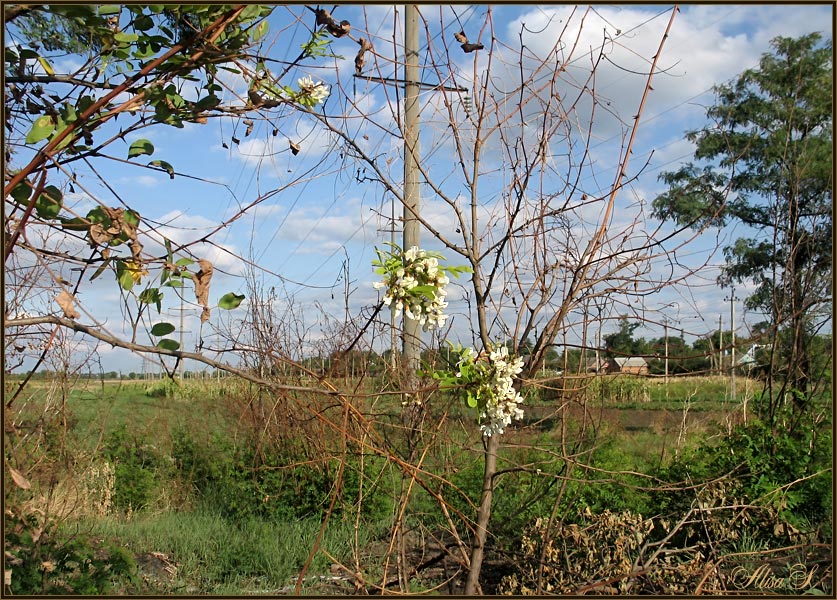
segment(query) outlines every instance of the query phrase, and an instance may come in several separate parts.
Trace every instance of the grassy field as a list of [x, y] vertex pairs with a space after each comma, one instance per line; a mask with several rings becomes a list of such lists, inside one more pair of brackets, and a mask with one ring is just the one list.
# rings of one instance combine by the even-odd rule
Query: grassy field
[[[348, 576], [375, 579], [387, 566], [389, 532], [400, 479], [392, 464], [359, 447], [339, 457], [341, 440], [303, 423], [293, 425], [309, 437], [288, 437], [287, 407], [238, 380], [214, 381], [79, 381], [68, 387], [35, 381], [15, 402], [15, 412], [6, 411], [6, 429], [13, 432], [7, 451], [14, 465], [28, 463], [35, 497], [48, 498], [37, 507], [56, 516], [63, 539], [91, 539], [96, 553], [110, 542], [127, 550], [136, 562], [136, 576], [118, 580], [114, 592], [153, 594], [290, 594], [320, 534], [319, 548], [305, 570], [304, 593], [347, 593]], [[733, 405], [728, 380], [717, 378], [671, 378], [667, 384], [661, 379], [610, 377], [585, 380], [578, 393], [559, 401], [549, 395], [550, 381], [527, 399], [526, 418], [505, 435], [495, 499], [495, 535], [512, 540], [534, 517], [552, 512], [556, 486], [568, 472], [573, 479], [562, 488], [561, 514], [570, 516], [582, 507], [600, 510], [657, 510], [643, 490], [652, 481], [639, 474], [659, 471], [686, 449], [711, 442], [710, 436], [741, 420], [744, 406], [758, 390], [758, 383], [739, 378]], [[446, 480], [451, 515], [443, 515], [431, 493], [418, 487], [412, 491], [409, 510], [416, 562], [424, 562], [428, 540], [452, 523], [464, 529], [477, 501], [482, 483], [481, 445], [471, 411], [444, 394], [432, 400], [426, 422], [445, 424], [445, 435], [429, 442], [421, 468]], [[359, 395], [353, 405], [379, 420], [375, 427], [385, 436], [398, 434], [401, 408], [398, 396]], [[345, 468], [339, 502], [321, 533], [322, 518], [341, 463]], [[294, 463], [302, 455], [324, 457], [319, 461]], [[413, 583], [419, 587], [434, 584], [426, 578]], [[332, 402], [320, 410], [335, 410]]]

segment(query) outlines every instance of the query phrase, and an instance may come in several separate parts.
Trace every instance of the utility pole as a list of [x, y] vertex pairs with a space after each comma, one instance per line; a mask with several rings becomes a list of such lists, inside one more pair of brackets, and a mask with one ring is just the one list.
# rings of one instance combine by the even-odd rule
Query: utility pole
[[729, 300], [730, 304], [731, 336], [731, 359], [730, 370], [731, 392], [731, 398], [734, 403], [736, 399], [736, 392], [735, 369], [736, 365], [735, 360], [735, 309], [734, 304], [737, 299], [735, 296], [735, 289], [733, 286], [730, 296], [725, 300]]
[[[420, 193], [418, 177], [419, 135], [419, 105], [418, 101], [419, 83], [418, 50], [419, 14], [417, 4], [407, 4], [405, 10], [405, 69], [404, 74], [405, 86], [404, 135], [403, 230], [403, 247], [405, 251], [414, 246], [419, 246], [419, 223]], [[407, 375], [406, 380], [409, 388], [413, 388], [414, 377], [420, 366], [420, 344], [419, 322], [412, 319], [404, 319], [403, 354], [403, 366]]]
[[[417, 5], [408, 3], [405, 8], [404, 53], [404, 79], [405, 85], [403, 135], [404, 142], [403, 217], [403, 251], [419, 245], [419, 227], [418, 214], [420, 201], [418, 176], [419, 108], [418, 100], [419, 84], [418, 51], [419, 14]], [[417, 433], [423, 408], [416, 400], [417, 372], [420, 366], [420, 337], [418, 321], [404, 317], [403, 322], [403, 349], [401, 365], [402, 389], [408, 392], [402, 396], [403, 410], [401, 417], [407, 440], [407, 451], [406, 460], [411, 463], [415, 459]], [[409, 582], [405, 532], [405, 519], [403, 511], [395, 522], [395, 534], [398, 551], [397, 565], [399, 586], [402, 592], [409, 593]], [[409, 486], [402, 476], [399, 502], [403, 509], [409, 495]]]
[[[390, 333], [391, 337], [390, 344], [390, 356], [392, 372], [395, 373], [398, 366], [397, 352], [398, 354], [397, 343], [397, 332], [395, 314], [391, 309], [390, 314]], [[394, 248], [396, 240], [395, 231], [395, 197], [393, 197], [391, 203], [391, 218], [390, 241]]]
[[718, 365], [718, 370], [720, 376], [723, 372], [723, 342], [722, 319], [722, 315], [719, 314], [719, 342]]
[[665, 376], [664, 380], [666, 388], [666, 397], [668, 394], [669, 372], [669, 357], [668, 334], [668, 319], [666, 316], [664, 319], [664, 343], [665, 359], [664, 357], [665, 365]]
[[[184, 333], [186, 333], [184, 329], [185, 325], [184, 314], [187, 311], [192, 310], [192, 307], [186, 307], [184, 295], [181, 292], [180, 297], [181, 302], [179, 309], [170, 309], [173, 311], [179, 311], [179, 350], [183, 352], [184, 346]], [[177, 369], [174, 374], [175, 377], [181, 380], [183, 379], [184, 363], [185, 361], [181, 359], [176, 364]]]

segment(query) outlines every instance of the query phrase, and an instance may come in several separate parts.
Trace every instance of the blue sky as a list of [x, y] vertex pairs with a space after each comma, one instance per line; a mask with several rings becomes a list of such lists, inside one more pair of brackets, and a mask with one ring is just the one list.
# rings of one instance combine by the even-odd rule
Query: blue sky
[[[356, 167], [341, 169], [346, 162], [328, 134], [308, 118], [286, 111], [271, 122], [257, 121], [248, 137], [242, 120], [228, 119], [177, 129], [159, 126], [135, 136], [153, 141], [154, 157], [173, 164], [177, 177], [104, 159], [95, 165], [124, 201], [175, 242], [199, 239], [258, 199], [268, 195], [213, 237], [214, 244], [194, 246], [195, 253], [215, 264], [211, 303], [226, 292], [248, 293], [243, 277], [250, 260], [264, 269], [258, 277], [265, 290], [274, 287], [290, 294], [312, 328], [323, 326], [318, 314], [341, 315], [348, 271], [351, 314], [377, 302], [370, 262], [389, 235], [391, 199], [378, 184], [356, 182]], [[637, 179], [621, 191], [615, 220], [629, 220], [662, 190], [656, 176], [691, 158], [692, 149], [683, 132], [705, 125], [705, 109], [713, 102], [711, 88], [756, 65], [774, 36], [797, 36], [818, 30], [830, 38], [833, 19], [831, 5], [714, 5], [682, 5], [659, 59], [657, 76], [643, 113], [628, 171], [632, 174], [648, 163]], [[591, 7], [517, 4], [492, 6], [473, 5], [421, 5], [437, 51], [443, 41], [454, 47], [453, 33], [463, 28], [471, 38], [489, 39], [488, 22], [501, 46], [497, 55], [509, 57], [522, 36], [530, 53], [543, 56], [561, 31], [567, 53], [577, 46], [567, 77], [582, 79], [593, 49], [600, 47], [607, 31], [607, 60], [598, 71], [595, 90], [603, 102], [591, 134], [589, 165], [582, 175], [579, 188], [592, 195], [605, 191], [613, 180], [625, 129], [619, 125], [635, 114], [646, 79], [632, 73], [646, 71], [672, 13], [668, 5], [595, 5]], [[730, 229], [690, 242], [681, 257], [689, 263], [709, 263], [687, 286], [679, 286], [648, 299], [651, 309], [674, 303], [665, 315], [695, 336], [717, 327], [719, 313], [729, 328], [729, 292], [713, 284], [722, 253], [710, 249], [728, 244], [743, 231]], [[332, 87], [326, 112], [351, 115], [347, 97], [374, 114], [376, 122], [385, 123], [395, 89], [351, 77], [357, 44], [346, 38], [334, 41], [330, 49], [344, 58], [308, 61], [286, 78], [289, 84], [306, 73]], [[382, 62], [393, 53], [393, 36], [400, 40], [394, 7], [383, 5], [343, 5], [334, 11], [334, 17], [351, 21], [354, 35], [371, 38]], [[301, 5], [275, 8], [262, 52], [278, 61], [296, 57], [314, 17]], [[446, 129], [433, 119], [433, 92], [423, 92], [422, 150], [427, 168], [443, 177], [453, 158]], [[83, 287], [78, 299], [83, 307], [118, 333], [124, 333], [117, 286], [105, 276]], [[364, 150], [391, 157], [394, 180], [400, 167], [400, 145], [369, 124], [348, 120]], [[77, 168], [87, 190], [68, 196], [82, 213], [94, 205], [91, 196], [113, 206], [117, 200], [90, 172]], [[140, 371], [142, 360], [122, 350], [100, 347], [97, 352], [104, 370]], [[454, 228], [443, 207], [423, 188], [423, 208], [430, 221], [446, 231]], [[200, 326], [192, 296], [186, 295], [184, 349], [193, 350]], [[486, 63], [488, 53], [453, 54], [460, 63], [453, 69], [463, 77]], [[71, 73], [78, 60], [68, 56], [54, 62], [56, 72]], [[179, 324], [178, 303], [169, 298], [163, 319]], [[747, 335], [747, 317], [738, 303], [737, 333]], [[230, 75], [230, 95], [243, 92], [242, 82]], [[647, 338], [661, 336], [661, 331], [647, 326], [636, 333]], [[496, 202], [489, 182], [486, 192], [486, 212]], [[303, 150], [295, 157], [288, 149], [288, 139], [299, 143]], [[213, 317], [233, 321], [244, 313], [240, 310]], [[421, 79], [432, 81], [439, 75], [426, 66]], [[550, 158], [560, 167], [561, 151], [558, 147]], [[422, 33], [422, 62], [430, 60]], [[211, 346], [207, 325], [201, 331]], [[452, 293], [452, 309], [455, 313], [457, 293]], [[492, 71], [501, 83], [503, 71]], [[79, 349], [87, 343], [76, 337]], [[384, 76], [396, 74], [384, 67]]]

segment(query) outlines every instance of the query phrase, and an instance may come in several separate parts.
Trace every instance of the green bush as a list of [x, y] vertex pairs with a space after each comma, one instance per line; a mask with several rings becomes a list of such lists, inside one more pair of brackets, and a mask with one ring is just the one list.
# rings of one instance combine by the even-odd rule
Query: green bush
[[103, 452], [105, 457], [115, 465], [115, 478], [113, 498], [113, 507], [123, 510], [139, 510], [147, 507], [152, 503], [161, 481], [165, 480], [167, 470], [170, 470], [165, 458], [159, 450], [148, 444], [141, 443], [140, 439], [129, 435], [127, 426], [123, 424], [109, 434], [105, 440]]
[[116, 545], [106, 543], [95, 543], [88, 537], [76, 534], [63, 534], [51, 523], [43, 523], [41, 518], [34, 515], [22, 515], [7, 509], [4, 523], [5, 545], [4, 568], [10, 575], [10, 585], [4, 586], [7, 594], [37, 595], [50, 594], [96, 595], [138, 590], [137, 566], [131, 554]]
[[[831, 471], [832, 457], [832, 436], [830, 419], [812, 419], [795, 427], [781, 426], [775, 429], [756, 418], [752, 418], [748, 423], [735, 426], [728, 435], [722, 435], [717, 443], [696, 446], [683, 453], [680, 458], [661, 471], [660, 476], [670, 481], [707, 481], [728, 475], [736, 481], [747, 501], [776, 508], [780, 516], [797, 526], [808, 524], [830, 524], [832, 501]], [[658, 500], [662, 506], [687, 503], [693, 499], [693, 493], [685, 492], [685, 497], [679, 499], [676, 493], [661, 494]]]
[[[209, 442], [199, 442], [185, 428], [174, 430], [172, 455], [179, 473], [199, 492], [202, 501], [226, 517], [237, 519], [258, 518], [276, 520], [292, 520], [310, 517], [321, 517], [328, 509], [337, 479], [339, 464], [337, 458], [313, 463], [295, 455], [288, 449], [284, 455], [280, 449], [256, 451], [256, 444], [236, 444], [229, 438], [216, 432]], [[358, 457], [349, 457], [344, 468], [341, 492], [334, 509], [339, 514], [359, 510], [368, 518], [377, 519], [390, 514], [392, 499], [388, 479], [382, 478], [375, 484], [368, 474], [360, 473]], [[374, 469], [381, 459], [367, 458], [367, 469]], [[363, 502], [357, 505], [363, 484]]]

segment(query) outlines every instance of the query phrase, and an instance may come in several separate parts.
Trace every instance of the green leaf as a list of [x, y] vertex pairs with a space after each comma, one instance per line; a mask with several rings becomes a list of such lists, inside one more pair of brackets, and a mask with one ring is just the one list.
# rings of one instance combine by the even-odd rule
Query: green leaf
[[218, 106], [221, 102], [219, 98], [213, 94], [212, 94], [200, 99], [195, 105], [195, 109], [199, 111], [210, 110]]
[[194, 260], [191, 259], [187, 257], [185, 257], [177, 260], [174, 264], [177, 266], [185, 267], [194, 264]]
[[157, 343], [157, 347], [167, 350], [174, 351], [178, 350], [180, 346], [178, 342], [168, 338], [166, 338], [161, 340]]
[[44, 115], [35, 120], [32, 128], [28, 134], [25, 141], [28, 144], [33, 144], [42, 141], [51, 135], [55, 128], [55, 122], [51, 116], [47, 115]]
[[61, 192], [57, 187], [50, 185], [45, 188], [43, 193], [39, 197], [35, 204], [35, 209], [39, 217], [46, 219], [53, 219], [57, 217], [62, 207], [63, 196]]
[[420, 294], [430, 299], [434, 299], [436, 294], [436, 288], [433, 286], [423, 285], [413, 287], [410, 291], [411, 294], [414, 295]]
[[154, 151], [154, 146], [148, 139], [140, 139], [133, 142], [130, 146], [128, 152], [128, 158], [131, 158], [142, 155], [151, 155]]
[[165, 286], [175, 288], [184, 287], [184, 282], [180, 279], [172, 279], [164, 283]]
[[263, 20], [254, 28], [251, 36], [253, 41], [257, 41], [264, 37], [268, 32], [269, 26], [267, 20]]
[[131, 270], [125, 267], [123, 262], [119, 261], [117, 263], [117, 280], [119, 284], [124, 290], [129, 291], [132, 289], [135, 283]]
[[175, 327], [173, 324], [166, 322], [161, 322], [154, 325], [150, 331], [151, 335], [157, 337], [164, 336], [175, 331]]
[[[69, 127], [60, 116], [54, 133], [51, 137], [51, 141], [55, 139], [65, 131]], [[66, 135], [55, 147], [56, 151], [62, 149], [68, 146], [73, 140], [74, 135]]]
[[139, 295], [140, 302], [147, 304], [154, 304], [159, 314], [161, 310], [161, 302], [163, 298], [163, 295], [158, 288], [148, 288]]
[[10, 194], [14, 200], [18, 203], [23, 203], [28, 200], [32, 192], [31, 186], [29, 182], [24, 180], [13, 188]]
[[159, 160], [155, 160], [150, 162], [149, 161], [149, 166], [153, 166], [165, 171], [169, 174], [171, 180], [175, 178], [175, 172], [173, 166], [169, 163], [165, 161]]
[[123, 214], [123, 220], [127, 223], [135, 227], [139, 226], [141, 219], [139, 214], [135, 211], [131, 209], [126, 209]]
[[231, 310], [237, 308], [245, 298], [245, 295], [238, 295], [231, 292], [226, 294], [219, 299], [218, 306], [223, 309], [227, 310]]
[[114, 40], [120, 43], [125, 43], [127, 44], [135, 42], [139, 39], [138, 35], [134, 33], [126, 33], [121, 31], [114, 34]]
[[119, 5], [102, 5], [98, 7], [98, 12], [99, 16], [106, 16], [117, 15], [121, 13], [122, 7]]
[[251, 4], [246, 7], [240, 14], [240, 20], [245, 21], [257, 18], [260, 16], [262, 7], [256, 4]]
[[133, 57], [141, 60], [149, 58], [153, 56], [157, 51], [152, 48], [149, 44], [140, 43], [137, 47], [137, 49], [132, 52]]
[[91, 96], [83, 96], [78, 100], [77, 107], [77, 111], [81, 113], [85, 112], [88, 109], [96, 102]]
[[78, 117], [76, 109], [73, 105], [66, 101], [63, 106], [60, 108], [59, 112], [63, 120], [67, 123], [72, 123], [76, 121]]
[[107, 221], [108, 225], [110, 223], [110, 219], [109, 219], [101, 206], [97, 206], [89, 211], [86, 217], [89, 222], [94, 223], [102, 223]]
[[146, 15], [142, 15], [137, 17], [134, 21], [133, 25], [136, 30], [141, 31], [146, 31], [154, 27], [154, 21], [150, 16]]
[[61, 222], [61, 227], [66, 230], [71, 231], [85, 231], [89, 228], [90, 224], [86, 220], [79, 217], [68, 218], [64, 217], [59, 217], [59, 221]]

